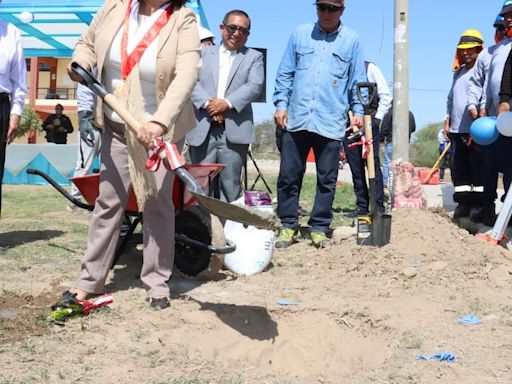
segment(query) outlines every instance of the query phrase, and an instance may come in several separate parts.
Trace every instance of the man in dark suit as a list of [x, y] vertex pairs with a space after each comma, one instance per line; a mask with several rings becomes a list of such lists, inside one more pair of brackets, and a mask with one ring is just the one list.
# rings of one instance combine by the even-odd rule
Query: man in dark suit
[[67, 135], [73, 132], [73, 127], [71, 121], [68, 116], [63, 114], [63, 106], [60, 104], [56, 104], [55, 109], [55, 114], [50, 115], [43, 123], [43, 130], [46, 131], [46, 138], [48, 143], [53, 142], [57, 144], [67, 144]]
[[192, 95], [196, 119], [196, 128], [189, 132], [186, 137], [189, 147], [190, 158], [193, 163], [221, 163], [225, 165], [218, 178], [217, 188], [214, 188], [213, 195], [221, 200], [230, 202], [237, 199], [241, 192], [241, 171], [246, 158], [249, 145], [255, 140], [255, 131], [251, 102], [255, 101], [261, 93], [264, 82], [264, 71], [263, 56], [259, 51], [245, 47], [249, 35], [251, 22], [249, 17], [244, 11], [234, 10], [227, 13], [220, 27], [222, 42], [220, 46], [203, 46], [202, 51], [203, 63], [196, 86]]

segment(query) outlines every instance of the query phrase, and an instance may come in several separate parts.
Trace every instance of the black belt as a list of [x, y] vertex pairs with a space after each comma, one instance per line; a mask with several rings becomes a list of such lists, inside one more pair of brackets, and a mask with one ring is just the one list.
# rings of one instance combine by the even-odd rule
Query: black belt
[[10, 94], [8, 93], [0, 93], [0, 102], [10, 102]]

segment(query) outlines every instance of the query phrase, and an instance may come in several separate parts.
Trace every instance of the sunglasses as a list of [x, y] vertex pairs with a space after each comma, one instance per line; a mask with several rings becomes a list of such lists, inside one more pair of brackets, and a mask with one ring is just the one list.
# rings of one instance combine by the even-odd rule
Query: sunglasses
[[249, 29], [231, 24], [227, 25], [224, 24], [224, 26], [230, 34], [234, 34], [237, 30], [241, 35], [245, 36], [249, 35], [250, 31]]
[[344, 9], [344, 7], [342, 6], [340, 7], [327, 4], [317, 4], [316, 7], [318, 12], [326, 12], [333, 13], [338, 12]]

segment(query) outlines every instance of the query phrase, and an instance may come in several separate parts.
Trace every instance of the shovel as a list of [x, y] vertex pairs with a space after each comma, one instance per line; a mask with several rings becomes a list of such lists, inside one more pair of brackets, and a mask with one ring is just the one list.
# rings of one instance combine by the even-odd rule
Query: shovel
[[[280, 221], [275, 215], [266, 213], [253, 208], [235, 205], [207, 196], [192, 175], [182, 167], [173, 170], [179, 178], [195, 198], [199, 205], [215, 216], [264, 229], [278, 229], [280, 226]], [[140, 131], [141, 125], [119, 101], [113, 94], [108, 93], [104, 86], [97, 81], [91, 74], [77, 63], [73, 62], [71, 66], [75, 73], [83, 79], [82, 84], [87, 86], [92, 90], [114, 111], [125, 121], [129, 128], [136, 132]], [[166, 161], [165, 151], [160, 151], [160, 157]]]
[[449, 151], [452, 142], [448, 142], [448, 143], [434, 164], [431, 169], [425, 177], [421, 182], [424, 184], [428, 184], [431, 178], [438, 168], [441, 161]]
[[[359, 243], [365, 245], [382, 246], [388, 244], [390, 240], [391, 226], [391, 215], [385, 214], [378, 212], [376, 201], [375, 167], [374, 158], [374, 152], [372, 126], [370, 107], [377, 91], [377, 86], [375, 83], [366, 82], [357, 84], [357, 93], [359, 100], [363, 106], [364, 110], [364, 122], [365, 138], [368, 144], [368, 153], [366, 158], [368, 171], [369, 187], [370, 213], [370, 218], [363, 219], [369, 232], [365, 238]], [[363, 88], [368, 90], [368, 99], [365, 101], [362, 93]], [[358, 217], [358, 225], [360, 219]]]

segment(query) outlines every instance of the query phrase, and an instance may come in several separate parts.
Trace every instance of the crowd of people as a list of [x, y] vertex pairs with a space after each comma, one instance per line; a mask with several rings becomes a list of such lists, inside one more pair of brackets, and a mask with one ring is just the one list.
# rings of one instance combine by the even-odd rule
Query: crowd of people
[[[220, 24], [221, 43], [215, 46], [213, 33], [198, 25], [194, 14], [184, 6], [184, 0], [154, 0], [121, 2], [117, 0], [107, 0], [95, 16], [95, 21], [76, 44], [72, 61], [94, 72], [109, 92], [118, 96], [125, 106], [142, 124], [140, 132], [132, 132], [118, 114], [96, 98], [90, 90], [79, 84], [77, 90], [79, 145], [75, 175], [90, 173], [94, 156], [100, 155], [100, 193], [90, 221], [87, 244], [79, 276], [73, 287], [63, 295], [63, 300], [76, 299], [83, 300], [104, 292], [106, 279], [114, 257], [116, 243], [110, 240], [119, 236], [126, 201], [132, 188], [144, 217], [143, 231], [144, 245], [141, 280], [147, 290], [151, 309], [168, 308], [170, 294], [168, 284], [173, 265], [174, 211], [171, 195], [174, 174], [162, 169], [153, 173], [145, 169], [142, 162], [154, 140], [160, 137], [181, 147], [186, 143], [191, 161], [195, 163], [223, 163], [225, 167], [209, 192], [213, 196], [230, 203], [241, 195], [241, 172], [250, 145], [256, 139], [251, 103], [257, 100], [263, 89], [265, 80], [263, 55], [260, 51], [246, 47], [251, 27], [251, 18], [240, 9], [228, 12]], [[318, 172], [315, 202], [309, 219], [310, 235], [314, 247], [327, 246], [338, 170], [338, 156], [347, 129], [362, 129], [364, 109], [357, 95], [357, 84], [369, 80], [378, 84], [378, 96], [372, 113], [377, 165], [380, 126], [391, 104], [391, 95], [381, 71], [374, 63], [364, 62], [363, 53], [356, 33], [340, 22], [345, 7], [344, 0], [318, 0], [315, 4], [318, 22], [300, 26], [293, 32], [278, 71], [274, 95], [276, 128], [282, 133], [280, 140], [281, 161], [278, 182], [278, 215], [283, 225], [276, 243], [277, 248], [293, 244], [298, 228], [299, 197], [308, 152], [313, 148]], [[7, 80], [0, 77], [0, 105], [9, 113], [2, 111], [2, 148], [13, 139], [26, 93], [26, 70], [18, 34], [12, 25], [1, 22], [0, 27], [9, 29], [15, 66]], [[361, 147], [346, 144], [349, 161], [353, 172], [358, 208], [363, 214], [368, 212], [368, 196]], [[65, 144], [74, 127], [59, 103], [43, 125], [48, 142]], [[383, 208], [383, 178], [378, 165], [379, 207]], [[82, 80], [69, 66], [68, 73], [75, 82]], [[80, 199], [80, 193], [75, 187], [71, 195]], [[306, 106], [316, 100], [314, 110]]]
[[[181, 148], [185, 145], [192, 163], [221, 163], [225, 166], [208, 193], [217, 198], [231, 203], [241, 195], [241, 174], [250, 145], [256, 139], [251, 103], [257, 100], [265, 85], [264, 60], [261, 52], [246, 46], [251, 30], [251, 17], [241, 9], [227, 12], [219, 27], [221, 42], [216, 46], [213, 33], [199, 26], [194, 13], [185, 7], [185, 0], [107, 0], [75, 47], [72, 61], [95, 73], [108, 92], [117, 96], [124, 106], [142, 125], [137, 133], [129, 128], [120, 116], [82, 85], [78, 86], [79, 147], [76, 174], [82, 175], [90, 171], [94, 156], [101, 155], [99, 195], [90, 222], [86, 248], [78, 278], [72, 288], [64, 293], [62, 300], [83, 300], [104, 293], [107, 276], [113, 260], [124, 216], [124, 208], [132, 189], [143, 216], [143, 263], [140, 278], [147, 291], [150, 307], [157, 310], [168, 308], [170, 293], [168, 283], [173, 267], [175, 229], [172, 196], [174, 174], [161, 168], [153, 172], [143, 166], [149, 150], [158, 137]], [[382, 72], [375, 63], [365, 61], [357, 34], [340, 21], [346, 6], [343, 0], [316, 0], [315, 5], [317, 19], [315, 23], [301, 25], [292, 32], [277, 72], [273, 97], [280, 161], [277, 189], [277, 214], [283, 226], [275, 242], [276, 248], [287, 248], [297, 240], [299, 222], [299, 200], [308, 154], [313, 149], [317, 172], [316, 194], [308, 225], [312, 245], [320, 249], [328, 245], [340, 150], [343, 145], [353, 178], [357, 216], [369, 213], [369, 197], [365, 171], [364, 144], [352, 139], [363, 127], [364, 107], [358, 95], [358, 83], [376, 83], [376, 96], [369, 108], [371, 114], [374, 152], [377, 210], [384, 213], [384, 190], [387, 185], [392, 151], [392, 96]], [[470, 29], [463, 33], [457, 46], [453, 82], [448, 98], [445, 124], [439, 135], [440, 149], [451, 143], [449, 161], [457, 206], [453, 217], [469, 216], [474, 222], [493, 222], [498, 172], [503, 172], [506, 190], [512, 176], [512, 164], [505, 156], [512, 139], [500, 136], [497, 142], [487, 147], [477, 146], [468, 134], [471, 122], [481, 116], [496, 115], [509, 109], [512, 96], [512, 56], [506, 32], [512, 25], [512, 2], [506, 2], [495, 22], [497, 44], [484, 50], [481, 33]], [[19, 32], [11, 25], [0, 20], [0, 35], [8, 53], [10, 72], [0, 72], [0, 178], [3, 171], [6, 144], [13, 141], [26, 94], [26, 72]], [[48, 141], [62, 144], [74, 128], [58, 103], [55, 112], [44, 123]], [[409, 112], [409, 134], [415, 131], [414, 115]], [[81, 81], [70, 65], [67, 70], [72, 80]], [[380, 164], [381, 143], [384, 159], [382, 172]], [[80, 199], [76, 188], [71, 194]]]
[[[454, 186], [454, 200], [457, 204], [454, 214], [455, 219], [467, 217], [474, 222], [493, 226], [496, 218], [495, 203], [497, 196], [498, 175], [502, 172], [505, 191], [508, 191], [512, 175], [512, 163], [510, 159], [510, 151], [512, 147], [512, 139], [500, 134], [497, 140], [489, 145], [479, 145], [470, 136], [470, 127], [477, 118], [488, 116], [497, 116], [501, 113], [510, 110], [510, 101], [512, 94], [512, 64], [510, 39], [508, 34], [512, 26], [512, 2], [506, 0], [493, 24], [495, 31], [495, 43], [484, 50], [484, 41], [481, 34], [478, 30], [471, 29], [464, 31], [458, 41], [453, 69], [453, 80], [447, 100], [447, 112], [443, 130], [438, 136], [441, 152], [450, 143], [447, 162], [450, 167], [452, 182]], [[444, 168], [440, 177], [444, 178]]]

